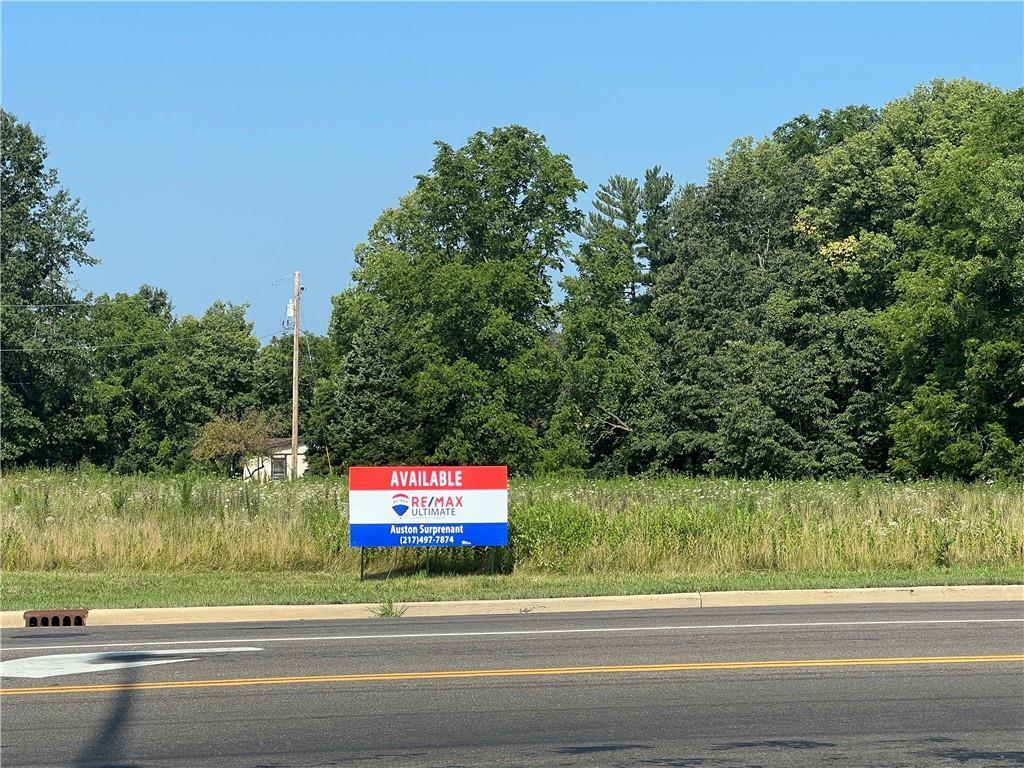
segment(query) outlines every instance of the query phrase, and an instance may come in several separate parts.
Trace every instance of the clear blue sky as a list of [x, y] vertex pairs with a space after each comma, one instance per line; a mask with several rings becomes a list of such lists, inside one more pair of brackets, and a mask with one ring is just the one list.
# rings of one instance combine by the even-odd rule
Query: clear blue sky
[[546, 135], [553, 150], [567, 153], [591, 190], [612, 173], [637, 175], [656, 162], [681, 181], [703, 181], [707, 161], [740, 135], [762, 136], [793, 116], [856, 103], [878, 106], [933, 78], [968, 77], [1007, 88], [1020, 87], [1024, 78], [1022, 4], [523, 4], [40, 4], [3, 3], [2, 104], [45, 136], [64, 183], [86, 205], [96, 231], [93, 252], [103, 264], [80, 272], [81, 287], [96, 292], [133, 291], [143, 282], [166, 288], [179, 312], [199, 313], [216, 298], [248, 303], [258, 336], [279, 331], [291, 281], [272, 282], [301, 268], [307, 286], [303, 325], [320, 333], [327, 328], [331, 296], [348, 284], [353, 250], [382, 209], [394, 203], [430, 165], [436, 138], [458, 145], [471, 133], [515, 121]]

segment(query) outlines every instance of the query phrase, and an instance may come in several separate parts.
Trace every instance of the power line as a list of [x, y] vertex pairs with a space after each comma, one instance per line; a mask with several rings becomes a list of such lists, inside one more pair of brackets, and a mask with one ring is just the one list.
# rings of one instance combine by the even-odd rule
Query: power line
[[305, 343], [306, 353], [310, 366], [310, 380], [314, 385], [316, 381], [316, 362], [312, 353], [309, 341], [310, 331], [306, 330], [301, 330], [302, 338]]
[[61, 351], [95, 351], [103, 349], [107, 349], [124, 348], [136, 346], [161, 346], [170, 343], [170, 340], [158, 340], [154, 341], [148, 341], [132, 342], [123, 344], [103, 345], [81, 345], [58, 347], [11, 348], [0, 349], [0, 353], [27, 353]]
[[[0, 353], [28, 353], [62, 351], [96, 351], [106, 349], [115, 349], [139, 346], [165, 346], [179, 340], [175, 339], [167, 339], [163, 340], [141, 341], [120, 344], [96, 345], [82, 345], [55, 347], [11, 348], [0, 349]], [[257, 338], [257, 341], [263, 341], [275, 334], [266, 334]]]

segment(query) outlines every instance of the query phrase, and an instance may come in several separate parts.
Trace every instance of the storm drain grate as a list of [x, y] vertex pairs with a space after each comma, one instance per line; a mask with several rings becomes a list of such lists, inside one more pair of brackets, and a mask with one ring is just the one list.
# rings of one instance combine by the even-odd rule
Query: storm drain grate
[[25, 627], [62, 627], [85, 626], [89, 611], [76, 609], [77, 610], [36, 610], [24, 611]]

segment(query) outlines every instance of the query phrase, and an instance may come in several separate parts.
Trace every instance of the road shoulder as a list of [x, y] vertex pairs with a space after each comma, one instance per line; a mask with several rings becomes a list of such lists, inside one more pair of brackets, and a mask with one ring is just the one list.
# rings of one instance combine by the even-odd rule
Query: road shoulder
[[[573, 613], [577, 612], [761, 606], [872, 604], [907, 604], [986, 601], [1024, 601], [1024, 585], [977, 585], [973, 586], [928, 586], [922, 587], [701, 592], [649, 595], [420, 602], [397, 603], [388, 607], [393, 614], [430, 617], [538, 613]], [[96, 626], [324, 620], [365, 619], [380, 615], [381, 605], [367, 603], [356, 604], [225, 606], [174, 608], [102, 609], [90, 611], [87, 624]], [[0, 615], [0, 628], [24, 627], [22, 611], [2, 611]]]

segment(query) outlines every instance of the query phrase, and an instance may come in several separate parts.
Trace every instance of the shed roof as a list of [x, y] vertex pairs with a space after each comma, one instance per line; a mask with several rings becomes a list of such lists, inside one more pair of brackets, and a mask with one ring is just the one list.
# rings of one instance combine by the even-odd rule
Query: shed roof
[[[279, 451], [283, 449], [290, 449], [291, 443], [291, 437], [276, 437], [268, 439], [268, 446], [272, 452]], [[301, 446], [305, 444], [305, 439], [300, 435], [297, 442]]]

